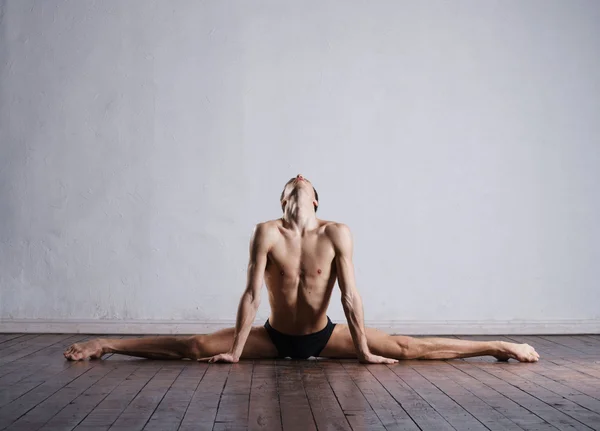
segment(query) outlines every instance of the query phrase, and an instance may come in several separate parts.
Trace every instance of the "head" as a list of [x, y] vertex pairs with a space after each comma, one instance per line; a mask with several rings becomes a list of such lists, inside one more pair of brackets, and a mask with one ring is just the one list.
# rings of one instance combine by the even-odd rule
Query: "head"
[[300, 174], [295, 177], [290, 179], [285, 185], [280, 197], [280, 202], [283, 210], [285, 211], [286, 205], [291, 198], [296, 197], [300, 194], [307, 196], [313, 201], [313, 206], [316, 214], [318, 207], [318, 194], [312, 183]]

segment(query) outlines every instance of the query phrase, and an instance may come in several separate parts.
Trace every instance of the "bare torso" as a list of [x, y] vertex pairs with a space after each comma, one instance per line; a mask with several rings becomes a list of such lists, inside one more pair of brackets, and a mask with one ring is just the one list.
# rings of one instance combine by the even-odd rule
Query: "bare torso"
[[285, 228], [282, 219], [266, 222], [269, 247], [265, 276], [271, 310], [270, 323], [278, 331], [292, 335], [301, 335], [315, 332], [324, 328], [327, 323], [326, 313], [337, 276], [335, 261], [335, 249], [329, 236], [330, 230], [336, 228], [336, 224], [328, 221], [318, 220], [318, 228], [301, 233]]

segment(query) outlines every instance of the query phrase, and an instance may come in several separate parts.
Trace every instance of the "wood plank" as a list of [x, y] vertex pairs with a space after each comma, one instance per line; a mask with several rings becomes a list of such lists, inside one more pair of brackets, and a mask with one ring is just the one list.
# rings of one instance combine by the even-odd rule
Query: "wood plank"
[[63, 340], [70, 338], [71, 334], [45, 334], [23, 342], [26, 346], [24, 347], [9, 353], [5, 353], [10, 349], [2, 350], [3, 355], [0, 358], [0, 365], [15, 361], [40, 350], [42, 350], [51, 345], [58, 343]]
[[[600, 378], [600, 367], [594, 364], [594, 360], [597, 356], [597, 354], [583, 352], [560, 343], [553, 342], [551, 338], [547, 337], [535, 336], [529, 335], [525, 337], [528, 341], [529, 344], [533, 345], [536, 349], [540, 349], [551, 354], [553, 358], [559, 358], [570, 363], [574, 363], [581, 364], [592, 370], [596, 373], [596, 377]], [[563, 365], [564, 361], [557, 361], [553, 359], [553, 362]]]
[[[53, 376], [63, 372], [67, 369], [73, 367], [79, 367], [76, 362], [67, 361], [62, 354], [64, 347], [63, 343], [69, 343], [69, 339], [53, 345], [44, 350], [38, 351], [31, 355], [26, 357], [19, 361], [6, 365], [15, 366], [22, 365], [22, 369], [2, 377], [3, 382], [0, 386], [0, 407], [5, 405], [28, 393], [30, 391], [35, 390]], [[42, 354], [47, 351], [49, 354]], [[78, 334], [73, 337], [79, 337]]]
[[[510, 372], [517, 376], [522, 377], [568, 399], [596, 412], [600, 412], [600, 385], [592, 387], [586, 383], [590, 380], [586, 375], [577, 371], [555, 364], [542, 358], [534, 367], [503, 367], [502, 370]], [[511, 339], [507, 337], [502, 337], [503, 341], [516, 342], [522, 342], [522, 341]], [[591, 388], [591, 396], [579, 390], [584, 389]]]
[[[544, 357], [536, 365], [535, 369], [529, 371], [540, 376], [540, 379], [548, 379], [542, 381], [553, 381], [557, 384], [565, 387], [571, 392], [571, 396], [576, 397], [580, 394], [584, 397], [588, 397], [596, 400], [600, 400], [600, 385], [596, 379], [577, 369], [579, 366], [576, 364], [571, 364], [565, 360], [566, 365], [559, 365], [547, 358], [552, 359], [552, 354], [544, 352]], [[521, 336], [509, 336], [514, 342], [525, 342], [528, 341]], [[579, 401], [586, 402], [583, 399], [577, 398]]]
[[[355, 383], [342, 364], [342, 361], [320, 361], [319, 363], [324, 370], [326, 379], [350, 425], [353, 430], [386, 430], [382, 422], [359, 387]], [[357, 363], [357, 360], [345, 360], [346, 363]]]
[[[478, 368], [527, 393], [567, 415], [579, 422], [593, 428], [600, 425], [600, 414], [593, 412], [569, 399], [548, 389], [525, 377], [516, 373], [515, 367], [510, 364], [477, 364]], [[600, 406], [599, 402], [596, 406]], [[530, 373], [534, 376], [536, 374]]]
[[600, 350], [600, 337], [596, 335], [591, 334], [587, 334], [583, 335], [577, 335], [573, 337], [587, 344], [593, 346], [597, 349]]
[[190, 431], [194, 430], [203, 431], [208, 431], [213, 429], [214, 421], [216, 417], [220, 399], [230, 372], [232, 364], [220, 364], [218, 363], [209, 365], [193, 396], [187, 409], [180, 427], [179, 431]]
[[177, 430], [181, 423], [192, 398], [208, 367], [207, 363], [199, 363], [195, 361], [184, 361], [185, 365], [183, 370], [169, 389], [144, 428], [144, 430], [153, 431], [162, 431]]
[[85, 362], [79, 362], [53, 376], [26, 393], [0, 408], [0, 429], [7, 427], [21, 416], [29, 411], [77, 378], [81, 375], [93, 369], [97, 363]]
[[248, 427], [248, 414], [253, 368], [253, 363], [243, 361], [232, 365], [227, 381], [220, 400], [215, 421], [215, 424], [222, 423], [227, 423], [230, 428]]
[[[482, 423], [436, 386], [411, 367], [393, 365], [389, 367], [392, 371], [435, 409], [449, 423], [456, 429], [467, 430], [465, 429], [483, 431], [487, 429]], [[426, 373], [428, 369], [435, 366], [435, 362], [426, 362], [421, 364], [420, 368], [422, 372]]]
[[298, 360], [277, 360], [277, 379], [280, 398], [280, 403], [283, 429], [287, 431], [316, 431], [316, 425], [305, 390], [301, 372]]
[[58, 364], [65, 365], [60, 368], [66, 368], [67, 364], [62, 354], [65, 344], [71, 340], [76, 340], [82, 338], [81, 336], [74, 336], [35, 352], [24, 357], [17, 361], [14, 361], [0, 366], [0, 392], [5, 388], [35, 373], [39, 374], [44, 373], [44, 369], [49, 366]]
[[542, 335], [538, 336], [541, 338], [585, 354], [596, 355], [600, 352], [600, 348], [591, 342], [583, 341], [576, 337], [565, 335], [555, 335], [551, 336]]
[[136, 370], [123, 381], [86, 416], [83, 421], [79, 423], [75, 430], [85, 431], [94, 430], [107, 430], [117, 419], [122, 412], [129, 406], [131, 402], [147, 384], [158, 372], [161, 368], [162, 364], [152, 361], [142, 361], [125, 366], [132, 366]]
[[28, 346], [28, 342], [29, 343], [33, 342], [31, 341], [42, 336], [42, 334], [25, 334], [20, 337], [9, 340], [5, 342], [1, 345], [0, 358]]
[[470, 429], [513, 430], [600, 429], [600, 335], [525, 336], [462, 336], [457, 338], [480, 340], [499, 340], [530, 343], [543, 357], [538, 363], [498, 362], [492, 357], [442, 361], [405, 361], [393, 366], [362, 365], [355, 361], [320, 360], [310, 361], [266, 360], [236, 364], [237, 370], [230, 375], [231, 365], [198, 363], [190, 361], [152, 361], [119, 355], [107, 355], [104, 361], [68, 362], [62, 356], [62, 350], [76, 339], [89, 336], [78, 334], [28, 334], [4, 340], [8, 344], [1, 357], [15, 359], [0, 366], [0, 429], [21, 430], [60, 430], [65, 429], [92, 430], [123, 429], [172, 430], [177, 429], [294, 430], [317, 429], [374, 430], [409, 429]]
[[444, 375], [476, 396], [488, 405], [516, 424], [522, 429], [539, 431], [556, 430], [557, 428], [553, 426], [537, 415], [535, 411], [531, 411], [523, 407], [508, 397], [508, 395], [498, 391], [494, 386], [490, 386], [455, 367], [451, 364], [458, 363], [463, 363], [470, 364], [465, 361], [457, 360], [449, 360], [439, 362], [440, 368]]
[[42, 429], [45, 431], [57, 431], [70, 430], [74, 428], [121, 383], [137, 369], [133, 366], [115, 367], [104, 376], [74, 399], [67, 404], [64, 408], [56, 413], [49, 421], [45, 423]]
[[254, 364], [249, 408], [248, 429], [251, 430], [278, 431], [282, 430], [281, 415], [279, 396], [277, 390], [277, 378], [275, 360], [257, 360]]
[[342, 362], [342, 365], [347, 372], [349, 376], [361, 391], [380, 420], [384, 427], [388, 430], [402, 430], [415, 431], [420, 429], [403, 408], [389, 393], [366, 368], [366, 366], [354, 361], [350, 362]]
[[23, 333], [0, 333], [0, 350], [4, 348], [3, 344], [6, 342], [23, 336], [27, 334]]
[[96, 366], [73, 380], [27, 412], [11, 425], [7, 429], [11, 431], [28, 431], [38, 429], [51, 419], [54, 415], [65, 407], [72, 401], [109, 373], [115, 369], [104, 364], [96, 364]]
[[143, 429], [168, 390], [184, 368], [181, 361], [155, 361], [161, 363], [162, 367], [151, 379], [147, 384], [135, 397], [123, 412], [119, 416], [115, 422], [111, 427], [112, 430], [118, 430], [131, 431]]
[[584, 336], [589, 337], [595, 340], [599, 343], [600, 343], [600, 335], [598, 334], [587, 334]]
[[[453, 361], [451, 365], [487, 385], [494, 388], [497, 391], [507, 396], [513, 401], [529, 411], [533, 411], [537, 415], [552, 425], [562, 430], [576, 430], [584, 428], [581, 423], [551, 406], [525, 392], [478, 368], [476, 363], [468, 363], [465, 361]], [[513, 364], [517, 366], [535, 366], [535, 364]]]
[[[328, 364], [322, 362], [321, 366], [316, 365], [316, 361], [311, 361], [311, 363], [303, 364], [297, 364], [302, 373], [302, 379], [306, 394], [316, 425], [317, 429], [334, 429], [350, 431], [351, 427], [341, 406], [325, 374], [324, 369]], [[357, 388], [355, 390], [364, 398]], [[333, 369], [332, 373], [337, 372]], [[364, 404], [367, 404], [365, 399]]]
[[593, 363], [595, 356], [590, 359], [582, 358], [573, 350], [544, 339], [533, 336], [510, 336], [510, 338], [518, 342], [526, 342], [532, 345], [539, 351], [542, 357], [542, 362], [546, 363], [550, 363], [561, 366], [567, 369], [574, 370], [584, 375], [585, 381], [593, 381], [597, 384], [600, 383], [600, 370], [596, 369]]
[[474, 394], [448, 377], [444, 371], [446, 369], [437, 361], [428, 363], [432, 365], [427, 366], [423, 363], [417, 364], [410, 364], [412, 368], [450, 397], [476, 418], [490, 430], [518, 430], [523, 429], [500, 412], [496, 410]]
[[215, 423], [212, 429], [214, 431], [247, 431], [248, 428], [246, 426], [237, 424], [230, 422], [217, 422], [219, 423]]
[[[366, 367], [383, 386], [406, 411], [411, 418], [421, 429], [450, 430], [454, 429], [447, 421], [420, 396], [385, 365], [370, 365]], [[403, 360], [397, 366], [408, 366]]]

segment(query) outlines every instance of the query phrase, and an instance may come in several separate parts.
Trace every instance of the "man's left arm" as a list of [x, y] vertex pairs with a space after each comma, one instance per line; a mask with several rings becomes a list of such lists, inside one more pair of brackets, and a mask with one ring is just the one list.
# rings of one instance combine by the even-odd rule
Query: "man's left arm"
[[342, 224], [336, 224], [331, 231], [331, 237], [335, 247], [338, 282], [341, 292], [342, 305], [347, 319], [349, 328], [356, 350], [359, 361], [365, 363], [395, 363], [397, 360], [376, 355], [370, 352], [367, 341], [366, 333], [364, 325], [363, 307], [361, 298], [356, 287], [353, 260], [353, 242], [351, 233], [348, 227]]

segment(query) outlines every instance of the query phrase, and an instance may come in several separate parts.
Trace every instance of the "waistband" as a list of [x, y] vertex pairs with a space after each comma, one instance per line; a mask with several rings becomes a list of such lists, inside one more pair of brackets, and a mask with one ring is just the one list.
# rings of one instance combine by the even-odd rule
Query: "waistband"
[[269, 319], [267, 319], [264, 326], [269, 330], [286, 337], [292, 337], [298, 339], [306, 337], [309, 337], [325, 333], [333, 324], [328, 315], [327, 317], [327, 323], [325, 327], [323, 329], [316, 332], [311, 333], [302, 335], [292, 335], [284, 333], [281, 332], [272, 327], [269, 322]]

